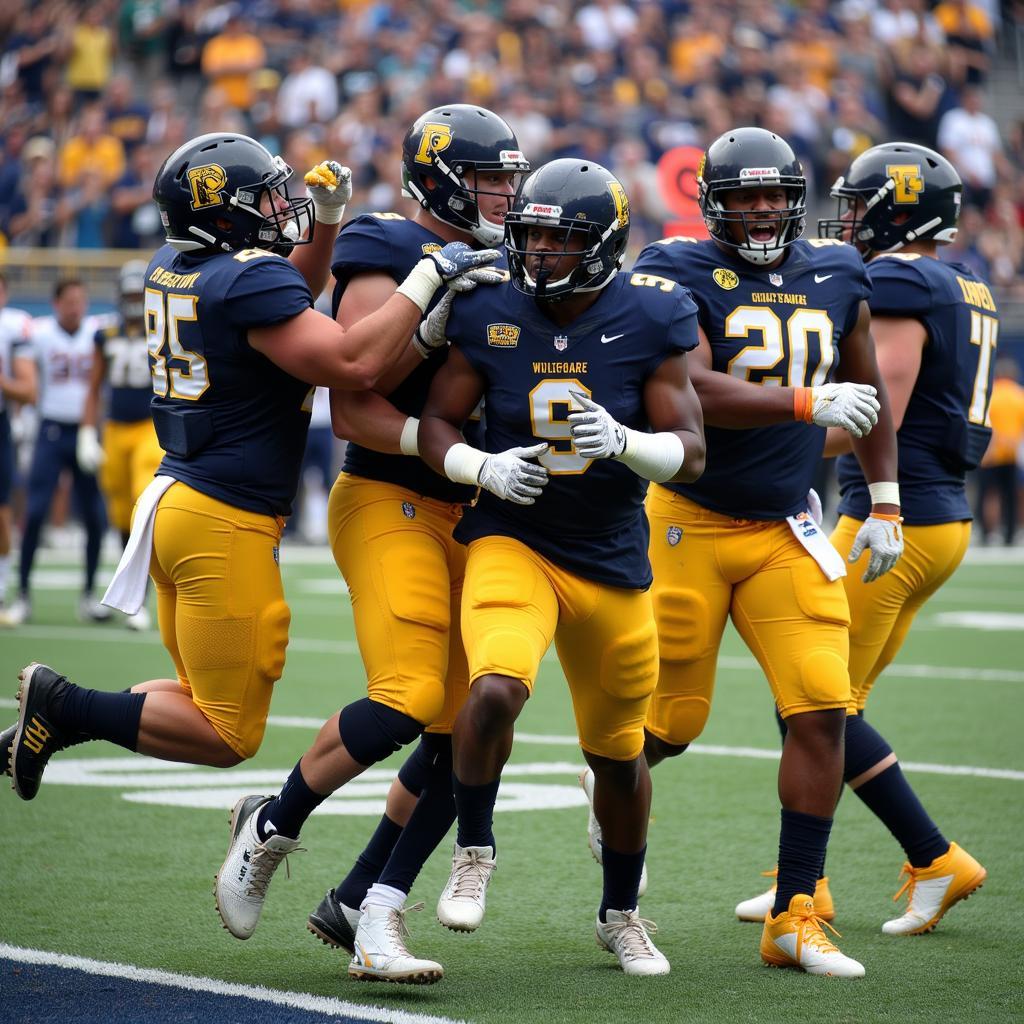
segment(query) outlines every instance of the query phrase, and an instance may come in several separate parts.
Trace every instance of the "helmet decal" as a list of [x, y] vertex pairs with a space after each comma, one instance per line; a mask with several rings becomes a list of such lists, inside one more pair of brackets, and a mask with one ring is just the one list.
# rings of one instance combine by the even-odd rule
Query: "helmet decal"
[[897, 204], [919, 203], [919, 194], [924, 191], [924, 183], [921, 173], [921, 168], [919, 164], [888, 164], [885, 169], [887, 175], [895, 181], [894, 199]]
[[227, 176], [224, 168], [217, 164], [207, 164], [193, 168], [189, 168], [187, 175], [192, 194], [192, 209], [197, 210], [222, 204], [223, 200], [220, 194], [227, 184]]
[[453, 131], [451, 125], [428, 122], [422, 126], [420, 144], [414, 159], [419, 164], [432, 165], [432, 155], [440, 153], [449, 148], [453, 138]]

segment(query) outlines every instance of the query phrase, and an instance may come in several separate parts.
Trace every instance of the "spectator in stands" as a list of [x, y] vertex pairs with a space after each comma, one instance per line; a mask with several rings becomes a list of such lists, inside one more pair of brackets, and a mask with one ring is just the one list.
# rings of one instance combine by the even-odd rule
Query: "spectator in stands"
[[338, 105], [337, 85], [334, 76], [324, 67], [319, 59], [321, 51], [319, 46], [302, 45], [292, 56], [288, 65], [288, 73], [281, 83], [277, 96], [277, 118], [285, 128], [304, 127], [311, 123], [327, 124], [336, 116]]
[[137, 146], [132, 153], [125, 173], [111, 191], [111, 209], [110, 244], [117, 248], [135, 248], [154, 250], [163, 244], [165, 232], [160, 220], [158, 211], [152, 198], [153, 182], [165, 153], [149, 145]]
[[63, 226], [69, 215], [56, 174], [56, 148], [53, 141], [43, 135], [28, 140], [22, 151], [22, 175], [18, 189], [11, 203], [9, 218], [5, 230], [11, 244], [17, 246], [53, 246], [58, 244]]
[[259, 37], [250, 31], [248, 23], [237, 8], [231, 11], [221, 32], [209, 39], [202, 48], [201, 67], [202, 73], [208, 82], [219, 87], [223, 92], [229, 105], [238, 110], [246, 110], [252, 99], [250, 75], [265, 65], [266, 53], [263, 43]]
[[1018, 462], [1024, 442], [1024, 390], [1018, 382], [1019, 368], [1012, 358], [999, 358], [996, 363], [989, 412], [993, 434], [978, 474], [978, 488], [975, 515], [983, 540], [988, 541], [986, 509], [989, 494], [994, 492], [1000, 507], [1003, 543], [1008, 547], [1013, 544], [1018, 522]]
[[46, 94], [53, 84], [52, 71], [67, 54], [69, 43], [67, 33], [68, 25], [57, 24], [53, 8], [44, 3], [36, 3], [25, 10], [4, 47], [10, 56], [27, 102], [40, 107], [45, 101]]
[[125, 166], [125, 154], [121, 141], [107, 131], [105, 112], [99, 104], [93, 104], [83, 109], [79, 122], [78, 131], [70, 137], [61, 149], [59, 156], [59, 181], [64, 188], [76, 188], [85, 170], [97, 172], [100, 184], [104, 189], [110, 186], [122, 176]]
[[941, 117], [952, 104], [949, 87], [938, 69], [939, 61], [935, 50], [919, 42], [908, 49], [898, 64], [891, 89], [888, 116], [891, 133], [895, 138], [936, 148], [938, 127]]
[[167, 70], [167, 46], [169, 39], [169, 30], [172, 23], [171, 14], [175, 6], [172, 0], [121, 0], [118, 18], [118, 31], [121, 51], [132, 60], [137, 76], [143, 80], [152, 79]]
[[76, 98], [84, 103], [98, 100], [111, 78], [115, 40], [114, 35], [108, 24], [112, 14], [109, 3], [98, 0], [92, 0], [80, 10], [70, 29], [70, 41], [65, 74], [67, 83], [74, 91]]
[[972, 0], [943, 0], [933, 11], [934, 18], [945, 35], [951, 62], [951, 77], [957, 82], [980, 85], [987, 79], [991, 64], [991, 54], [994, 38], [994, 30], [988, 15], [983, 7]]
[[944, 113], [938, 127], [938, 147], [957, 168], [964, 183], [964, 204], [984, 209], [988, 204], [1000, 170], [1008, 177], [1009, 169], [1004, 160], [998, 127], [993, 118], [983, 111], [984, 92], [975, 85], [963, 89], [961, 105]]
[[107, 117], [107, 130], [114, 136], [119, 139], [127, 156], [145, 140], [151, 112], [148, 106], [143, 102], [133, 98], [133, 85], [131, 77], [126, 74], [118, 74], [111, 78], [105, 91], [103, 99]]
[[637, 27], [638, 17], [632, 6], [612, 0], [596, 0], [581, 8], [575, 16], [575, 21], [580, 31], [584, 45], [593, 50], [614, 50], [631, 37]]

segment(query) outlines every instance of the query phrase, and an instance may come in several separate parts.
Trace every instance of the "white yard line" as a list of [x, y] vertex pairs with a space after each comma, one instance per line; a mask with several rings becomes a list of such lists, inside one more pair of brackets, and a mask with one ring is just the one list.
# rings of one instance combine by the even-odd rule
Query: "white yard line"
[[465, 1024], [452, 1018], [380, 1008], [323, 996], [284, 991], [126, 964], [101, 961], [54, 952], [19, 947], [0, 943], [0, 959], [78, 971], [102, 977], [115, 977], [138, 983], [160, 985], [192, 992], [206, 992], [214, 995], [240, 997], [314, 1013], [335, 1016], [344, 1016], [387, 1024]]

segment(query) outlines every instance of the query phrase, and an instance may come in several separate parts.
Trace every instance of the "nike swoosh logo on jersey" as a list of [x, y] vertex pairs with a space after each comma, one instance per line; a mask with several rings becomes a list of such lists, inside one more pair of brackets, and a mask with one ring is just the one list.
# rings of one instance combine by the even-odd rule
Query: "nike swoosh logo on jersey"
[[606, 344], [616, 340], [624, 336], [624, 334], [620, 334], [612, 336], [609, 336], [602, 334], [601, 339], [601, 344]]
[[824, 275], [815, 274], [814, 279], [815, 283], [822, 283], [830, 279], [834, 275], [830, 274]]

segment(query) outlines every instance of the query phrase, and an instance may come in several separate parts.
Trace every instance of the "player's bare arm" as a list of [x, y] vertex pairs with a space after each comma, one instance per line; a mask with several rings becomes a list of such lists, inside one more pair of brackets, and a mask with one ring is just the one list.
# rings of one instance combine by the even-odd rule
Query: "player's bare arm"
[[314, 296], [318, 296], [329, 282], [332, 250], [346, 206], [352, 194], [351, 171], [334, 160], [328, 160], [317, 165], [305, 174], [304, 180], [313, 203], [315, 222], [309, 244], [296, 247], [288, 258], [302, 274]]
[[0, 374], [0, 390], [6, 400], [21, 404], [35, 404], [38, 397], [38, 381], [36, 365], [32, 357], [20, 356], [13, 359], [10, 376]]
[[687, 354], [680, 353], [665, 360], [647, 380], [644, 392], [644, 405], [653, 431], [669, 431], [677, 435], [683, 445], [685, 456], [679, 470], [670, 482], [693, 482], [703, 474], [705, 462], [705, 441], [703, 429], [703, 415], [700, 402], [689, 376]]
[[420, 419], [419, 432], [419, 449], [421, 458], [436, 471], [445, 476], [445, 457], [454, 445], [466, 442], [460, 428], [477, 406], [484, 393], [484, 381], [459, 350], [453, 348], [446, 363], [435, 376]]
[[[919, 320], [911, 318], [876, 317], [872, 318], [871, 329], [878, 367], [888, 392], [890, 409], [895, 429], [899, 430], [919, 373], [924, 347], [928, 340], [926, 329]], [[824, 455], [830, 457], [853, 451], [851, 437], [847, 432], [837, 428], [829, 428]]]
[[81, 427], [94, 427], [98, 426], [99, 407], [101, 392], [106, 373], [106, 360], [98, 356], [93, 361], [90, 373], [89, 383], [82, 416]]

